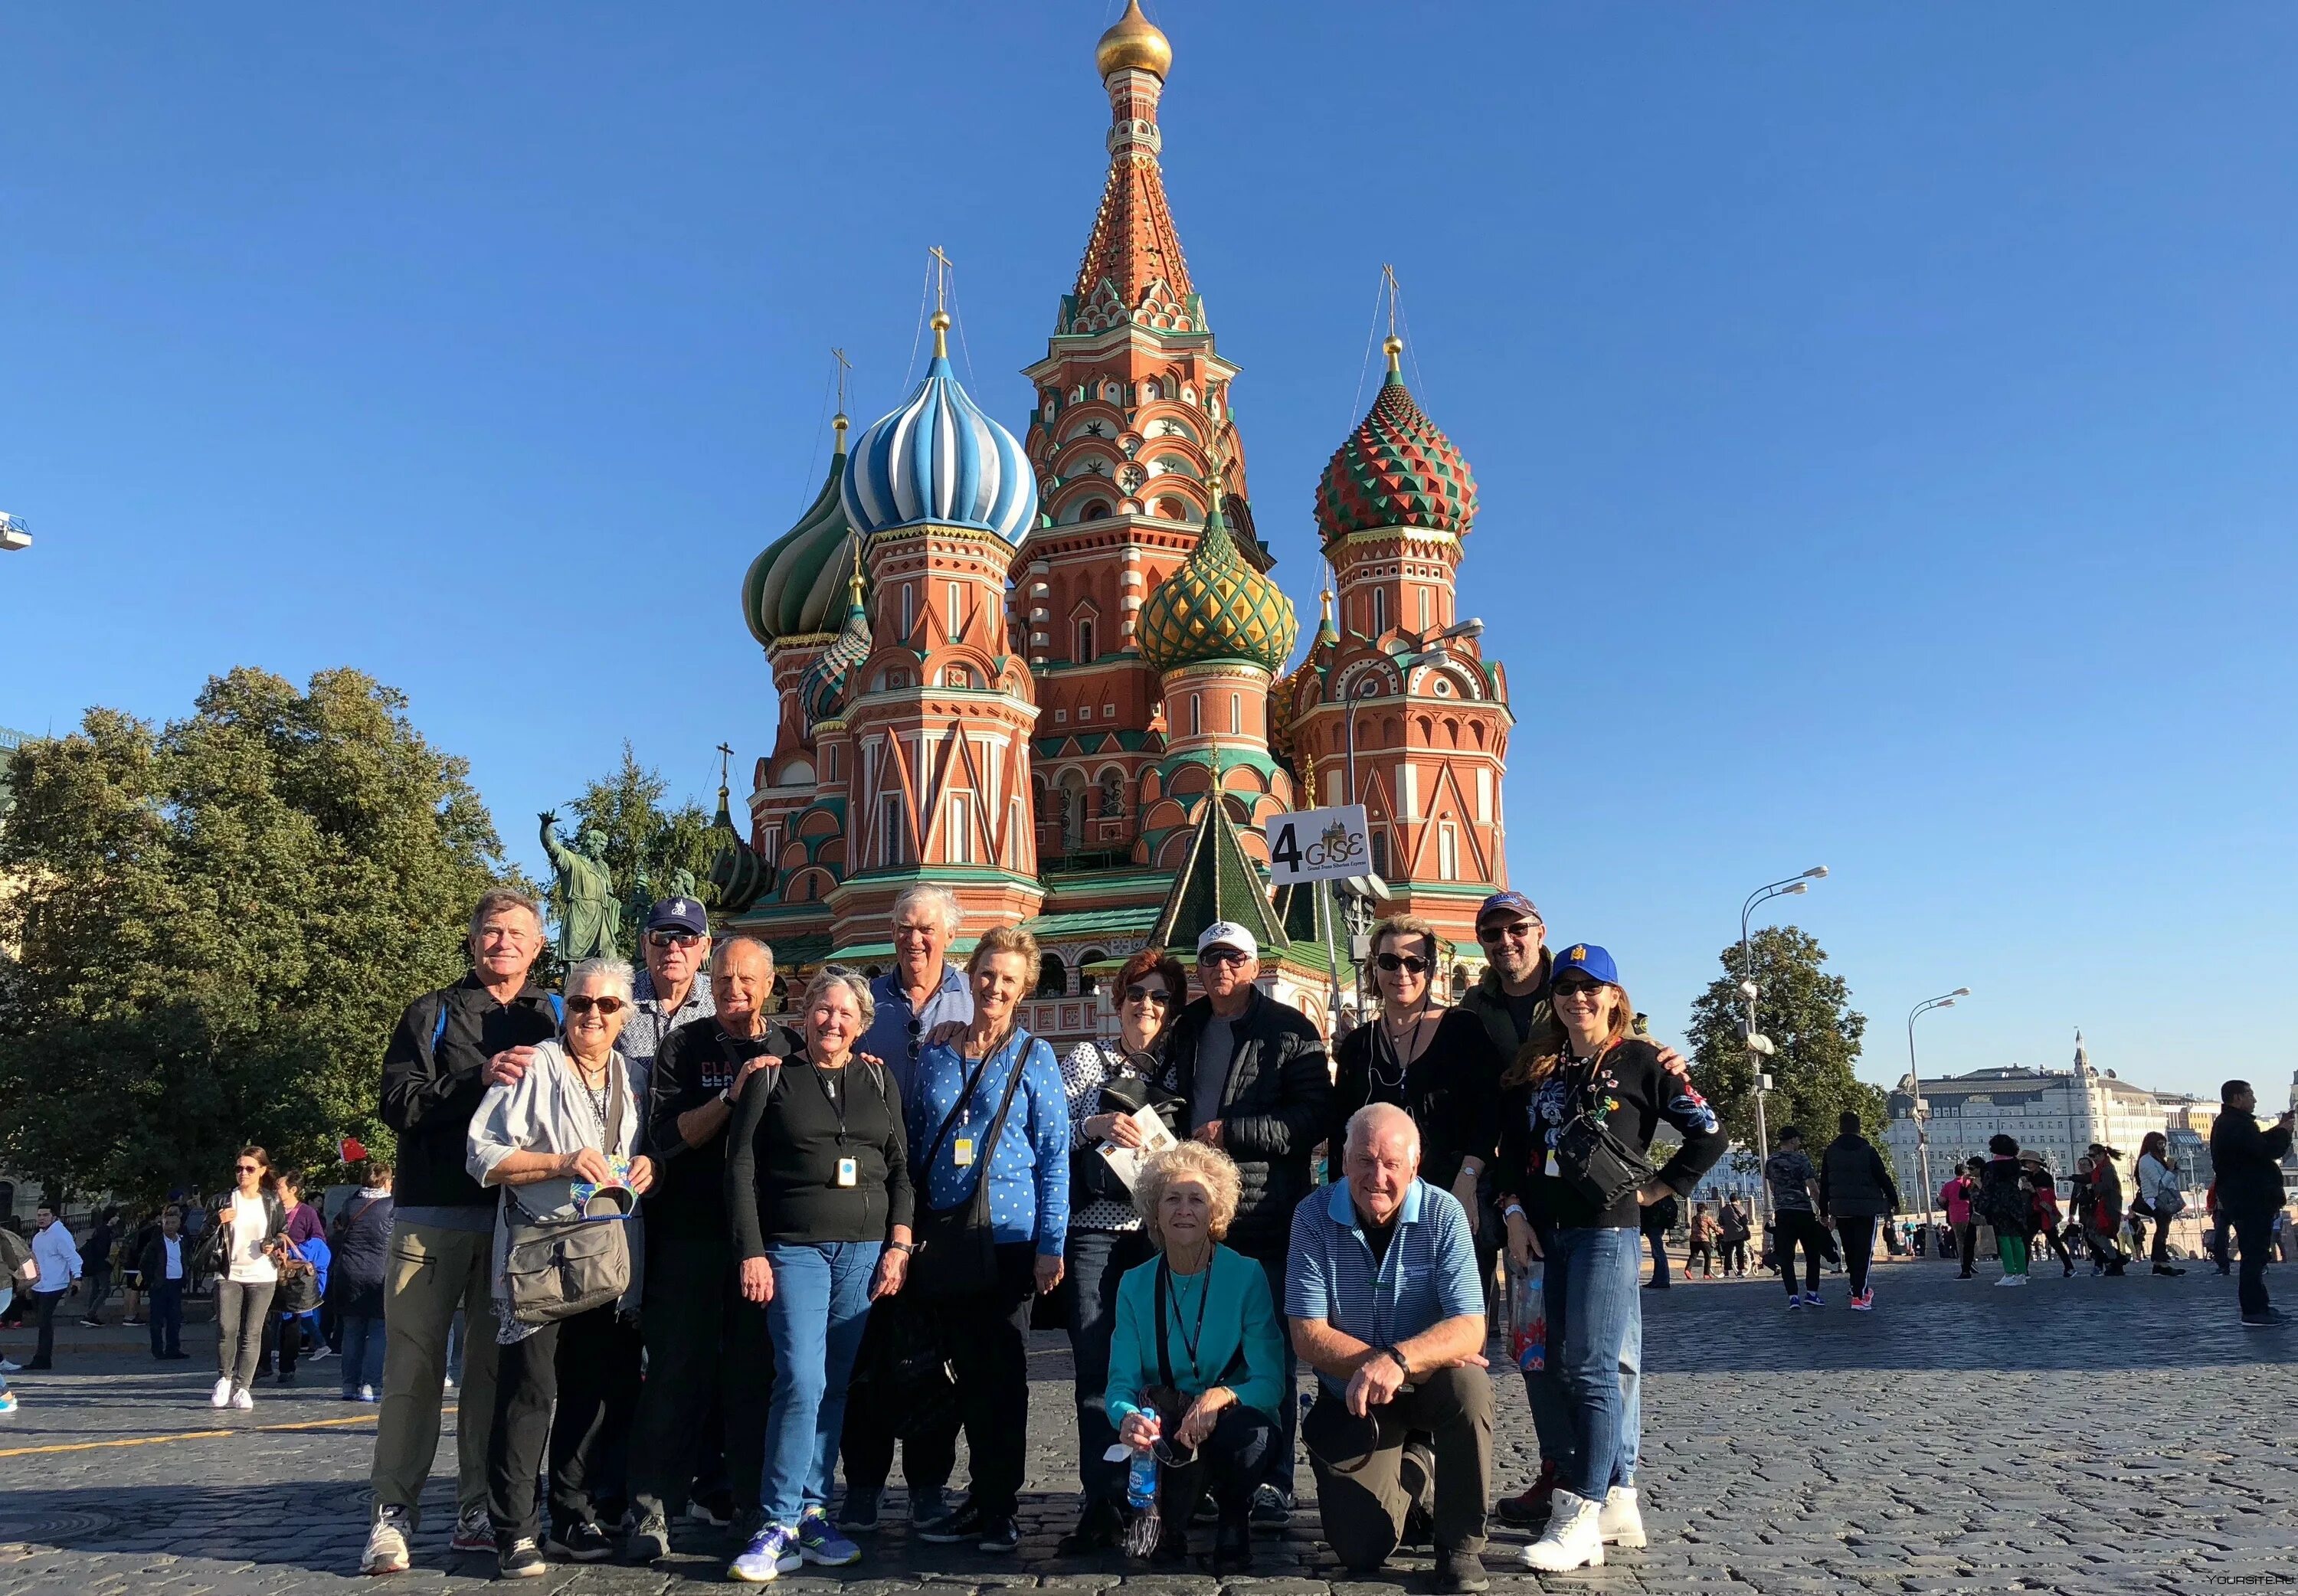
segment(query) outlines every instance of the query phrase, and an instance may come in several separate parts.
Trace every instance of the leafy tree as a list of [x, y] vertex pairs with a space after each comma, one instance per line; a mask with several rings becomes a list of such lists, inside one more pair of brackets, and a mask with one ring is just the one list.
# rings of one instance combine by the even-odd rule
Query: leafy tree
[[417, 992], [460, 978], [467, 913], [479, 891], [508, 876], [494, 829], [460, 759], [436, 751], [409, 724], [404, 696], [351, 669], [318, 673], [302, 691], [279, 677], [245, 667], [209, 681], [189, 717], [161, 727], [99, 707], [72, 736], [26, 742], [8, 766], [17, 803], [0, 839], [0, 872], [22, 886], [0, 909], [0, 944], [21, 943], [0, 1005], [0, 1157], [63, 1189], [152, 1197], [175, 1187], [219, 1187], [241, 1144], [261, 1143], [278, 1162], [328, 1167], [344, 1132], [387, 1154], [393, 1141], [376, 1116], [381, 1054], [398, 1013]]
[[663, 806], [669, 785], [657, 771], [640, 765], [628, 740], [624, 742], [620, 767], [610, 776], [591, 781], [570, 808], [578, 825], [590, 833], [590, 847], [610, 872], [616, 900], [625, 906], [624, 954], [636, 957], [638, 934], [646, 909], [654, 899], [669, 895], [674, 877], [682, 871], [693, 878], [695, 896], [707, 900], [711, 894], [706, 877], [723, 839], [711, 830], [711, 816], [691, 799], [673, 809]]
[[[1887, 1103], [1882, 1090], [1854, 1078], [1866, 1019], [1848, 1006], [1847, 983], [1823, 969], [1827, 956], [1814, 939], [1796, 926], [1765, 928], [1750, 937], [1752, 973], [1760, 991], [1757, 1027], [1776, 1049], [1759, 1067], [1773, 1077], [1773, 1088], [1765, 1100], [1766, 1128], [1772, 1134], [1790, 1122], [1804, 1129], [1807, 1149], [1814, 1153], [1834, 1136], [1839, 1112], [1856, 1110], [1879, 1150]], [[1743, 1039], [1747, 1011], [1740, 945], [1735, 941], [1720, 955], [1724, 972], [1694, 1003], [1690, 1028], [1693, 1080], [1720, 1114], [1726, 1135], [1751, 1148], [1756, 1145], [1754, 1071]]]

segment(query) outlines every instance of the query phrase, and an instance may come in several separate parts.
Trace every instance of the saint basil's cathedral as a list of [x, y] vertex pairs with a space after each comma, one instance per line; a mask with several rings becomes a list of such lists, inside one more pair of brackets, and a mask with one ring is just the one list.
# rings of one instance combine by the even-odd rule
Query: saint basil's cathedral
[[827, 480], [798, 523], [756, 558], [743, 586], [744, 619], [765, 652], [781, 707], [773, 748], [756, 763], [748, 836], [715, 870], [727, 924], [767, 938], [792, 975], [828, 962], [890, 965], [889, 906], [914, 881], [948, 886], [964, 908], [960, 949], [991, 924], [1023, 923], [1045, 947], [1044, 977], [1021, 1021], [1058, 1044], [1106, 1029], [1109, 978], [1129, 954], [1153, 945], [1192, 964], [1196, 932], [1217, 918], [1245, 924], [1261, 942], [1262, 984], [1324, 1024], [1331, 1010], [1330, 897], [1315, 887], [1269, 890], [1263, 822], [1292, 808], [1364, 804], [1384, 912], [1421, 914], [1452, 943], [1444, 967], [1457, 989], [1480, 969], [1473, 913], [1507, 879], [1501, 783], [1510, 715], [1504, 674], [1456, 614], [1456, 579], [1478, 501], [1469, 466], [1410, 395], [1392, 335], [1385, 385], [1322, 473], [1313, 510], [1332, 583], [1304, 658], [1287, 671], [1301, 624], [1260, 538], [1229, 389], [1239, 370], [1218, 351], [1161, 185], [1158, 112], [1173, 52], [1134, 2], [1098, 44], [1095, 64], [1112, 104], [1109, 173], [1078, 273], [1043, 359], [1024, 368], [1037, 392], [1021, 440], [981, 410], [954, 376], [938, 310], [928, 376], [900, 407], [853, 436], [840, 414]]

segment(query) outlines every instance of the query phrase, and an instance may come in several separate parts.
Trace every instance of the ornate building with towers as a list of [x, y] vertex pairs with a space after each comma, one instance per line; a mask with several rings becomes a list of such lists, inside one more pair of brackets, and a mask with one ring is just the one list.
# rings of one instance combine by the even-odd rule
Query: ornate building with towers
[[1111, 106], [1108, 176], [1074, 282], [1062, 297], [1045, 357], [1024, 368], [1036, 397], [1020, 439], [973, 402], [950, 368], [938, 306], [929, 374], [902, 405], [854, 437], [841, 412], [827, 477], [798, 520], [753, 561], [743, 587], [744, 618], [765, 653], [780, 707], [772, 750], [757, 761], [740, 869], [719, 871], [726, 918], [772, 940], [786, 970], [890, 960], [888, 910], [896, 893], [919, 879], [950, 886], [966, 911], [962, 948], [990, 924], [1026, 923], [1046, 950], [1044, 978], [1024, 1022], [1058, 1042], [1105, 1026], [1108, 976], [1135, 950], [1161, 945], [1191, 963], [1196, 931], [1214, 919], [1242, 921], [1261, 939], [1263, 983], [1320, 1020], [1329, 1019], [1331, 898], [1320, 890], [1269, 890], [1262, 822], [1289, 809], [1358, 801], [1367, 806], [1384, 911], [1425, 914], [1451, 939], [1454, 986], [1475, 975], [1474, 906], [1507, 881], [1501, 786], [1510, 716], [1505, 676], [1456, 613], [1456, 578], [1478, 505], [1469, 466], [1410, 395], [1393, 335], [1385, 385], [1317, 484], [1313, 515], [1332, 582], [1305, 657], [1293, 662], [1301, 624], [1259, 534], [1230, 390], [1240, 369], [1220, 355], [1163, 190], [1160, 112], [1173, 50], [1135, 2], [1098, 42], [1095, 64]]

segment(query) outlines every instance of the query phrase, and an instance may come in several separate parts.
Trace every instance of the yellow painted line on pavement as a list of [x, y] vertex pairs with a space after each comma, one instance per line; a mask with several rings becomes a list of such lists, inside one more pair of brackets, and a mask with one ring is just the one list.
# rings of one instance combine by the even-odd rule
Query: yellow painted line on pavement
[[0, 1459], [160, 1444], [194, 1439], [217, 1438], [252, 1433], [293, 1432], [374, 1422], [375, 1415], [367, 1414], [349, 1418], [252, 1426], [238, 1429], [210, 1429], [157, 1435], [0, 1450]]

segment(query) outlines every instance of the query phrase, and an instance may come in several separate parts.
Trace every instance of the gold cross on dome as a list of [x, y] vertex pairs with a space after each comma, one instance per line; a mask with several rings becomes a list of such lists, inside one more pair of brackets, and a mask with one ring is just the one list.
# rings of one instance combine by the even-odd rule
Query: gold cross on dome
[[936, 263], [936, 311], [945, 311], [945, 291], [948, 274], [954, 268], [954, 263], [938, 244], [930, 248], [930, 255]]

